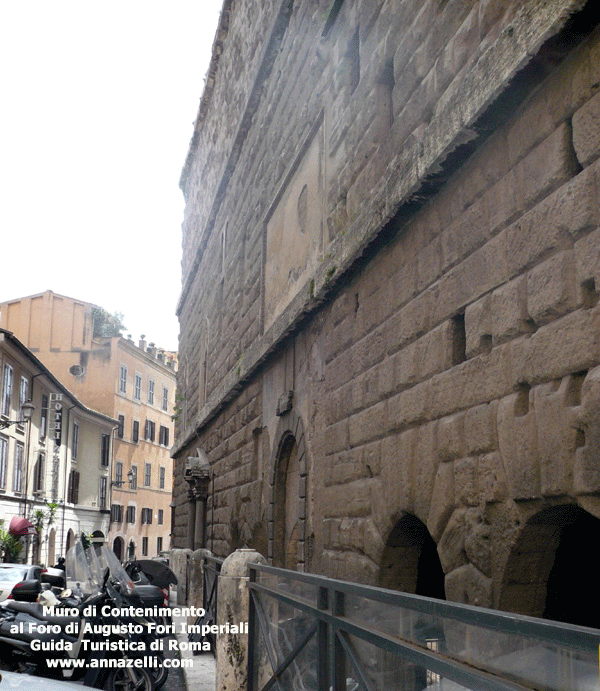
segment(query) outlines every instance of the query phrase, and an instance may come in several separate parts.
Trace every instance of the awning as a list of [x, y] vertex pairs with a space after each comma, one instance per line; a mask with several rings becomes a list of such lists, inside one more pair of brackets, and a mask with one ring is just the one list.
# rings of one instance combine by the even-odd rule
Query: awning
[[36, 529], [32, 523], [27, 519], [23, 517], [19, 517], [15, 516], [11, 520], [9, 527], [9, 533], [14, 536], [34, 535], [37, 533]]

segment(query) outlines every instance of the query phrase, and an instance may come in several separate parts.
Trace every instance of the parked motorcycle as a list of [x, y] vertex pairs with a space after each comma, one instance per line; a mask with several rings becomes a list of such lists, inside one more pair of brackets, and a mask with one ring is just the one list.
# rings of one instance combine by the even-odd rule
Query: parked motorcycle
[[83, 681], [85, 685], [106, 691], [155, 691], [154, 679], [148, 670], [155, 662], [154, 653], [148, 650], [144, 639], [147, 629], [124, 621], [121, 612], [127, 604], [124, 598], [133, 597], [132, 582], [118, 573], [113, 573], [92, 547], [86, 550], [79, 540], [68, 553], [66, 573], [67, 587], [58, 599], [50, 590], [42, 594], [43, 599], [55, 605], [52, 614], [45, 613], [42, 604], [14, 601], [9, 601], [0, 613], [0, 668], [54, 678]]

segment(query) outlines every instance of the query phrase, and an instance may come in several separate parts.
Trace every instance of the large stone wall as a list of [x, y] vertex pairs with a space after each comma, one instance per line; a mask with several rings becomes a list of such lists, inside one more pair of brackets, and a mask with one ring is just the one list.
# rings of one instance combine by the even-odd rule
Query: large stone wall
[[[418, 590], [405, 538], [397, 532], [406, 516], [419, 521], [434, 542], [449, 598], [544, 615], [547, 584], [562, 532], [600, 515], [599, 431], [600, 311], [598, 300], [600, 245], [598, 186], [600, 146], [600, 35], [578, 3], [411, 2], [343, 3], [330, 29], [329, 3], [253, 3], [229, 3], [210, 103], [193, 142], [183, 181], [186, 197], [179, 387], [184, 396], [176, 449], [178, 460], [204, 448], [214, 472], [214, 502], [208, 498], [209, 545], [221, 555], [247, 543], [276, 562], [288, 564], [292, 548], [297, 566], [333, 576]], [[180, 479], [175, 491], [177, 546], [186, 547], [186, 486]], [[271, 272], [270, 237], [302, 248], [302, 267], [289, 252]], [[247, 43], [248, 19], [273, 29], [260, 44]], [[265, 313], [265, 299], [280, 290], [283, 300]], [[297, 528], [281, 539], [281, 526], [292, 515]], [[305, 218], [313, 224], [310, 244], [303, 240]], [[297, 208], [297, 223], [279, 222]], [[319, 149], [320, 163], [303, 163]]]

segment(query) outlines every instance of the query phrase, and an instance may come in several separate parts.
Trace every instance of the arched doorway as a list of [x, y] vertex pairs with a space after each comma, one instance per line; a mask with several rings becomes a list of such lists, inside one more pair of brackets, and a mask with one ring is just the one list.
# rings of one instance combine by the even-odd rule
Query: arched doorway
[[65, 550], [65, 557], [68, 550], [72, 547], [75, 540], [75, 535], [73, 530], [69, 529], [67, 536]]
[[113, 542], [113, 546], [112, 547], [113, 551], [119, 560], [121, 561], [123, 560], [124, 546], [124, 541], [122, 537], [116, 537]]
[[441, 599], [445, 599], [444, 574], [435, 543], [425, 525], [416, 516], [406, 513], [395, 525], [388, 537], [381, 561], [379, 576], [379, 586], [390, 589]]
[[299, 509], [299, 484], [298, 449], [295, 437], [289, 433], [282, 441], [276, 467], [274, 489], [274, 548], [273, 561], [274, 565], [289, 569], [296, 569], [298, 561], [298, 531]]
[[[424, 523], [412, 514], [405, 513], [395, 524], [388, 536], [381, 560], [378, 583], [380, 587], [445, 600], [444, 573], [435, 543]], [[439, 677], [427, 669], [407, 660], [398, 661], [397, 656], [380, 651], [376, 657], [375, 665], [385, 688], [405, 688], [418, 691], [439, 681]], [[443, 651], [445, 647], [444, 631], [440, 626], [432, 623], [429, 617], [414, 616], [413, 633], [425, 647], [435, 651]], [[390, 610], [390, 616], [398, 616]]]
[[310, 568], [307, 538], [310, 532], [310, 513], [307, 498], [310, 493], [307, 455], [303, 423], [301, 417], [292, 409], [280, 416], [275, 439], [278, 440], [272, 451], [269, 484], [269, 504], [267, 518], [267, 553], [269, 561], [278, 566], [303, 571]]
[[580, 625], [597, 627], [600, 614], [600, 597], [596, 586], [597, 576], [590, 562], [590, 551], [600, 538], [600, 520], [573, 504], [546, 508], [529, 519], [512, 549], [505, 569], [499, 604], [500, 609]]

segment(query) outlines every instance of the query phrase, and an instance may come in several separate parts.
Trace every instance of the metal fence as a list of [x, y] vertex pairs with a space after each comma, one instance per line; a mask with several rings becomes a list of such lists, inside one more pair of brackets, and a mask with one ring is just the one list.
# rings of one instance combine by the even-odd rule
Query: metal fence
[[597, 691], [600, 687], [599, 662], [600, 630], [574, 626], [417, 596], [259, 565], [250, 565], [250, 610], [249, 691], [422, 691], [461, 691], [465, 689], [495, 691], [523, 691], [527, 689], [550, 691]]
[[188, 640], [192, 642], [204, 642], [205, 640], [209, 642], [213, 656], [215, 653], [216, 647], [216, 635], [213, 633], [208, 633], [204, 635], [200, 633], [202, 626], [216, 624], [217, 620], [218, 594], [218, 586], [219, 576], [224, 559], [212, 556], [204, 556], [203, 561], [203, 602], [202, 607], [204, 611], [204, 615], [196, 619], [192, 632], [188, 634]]

